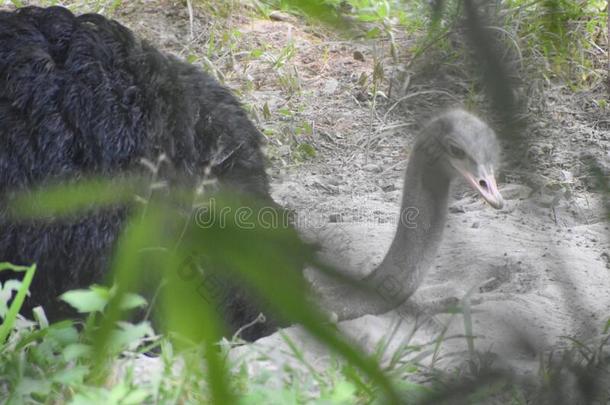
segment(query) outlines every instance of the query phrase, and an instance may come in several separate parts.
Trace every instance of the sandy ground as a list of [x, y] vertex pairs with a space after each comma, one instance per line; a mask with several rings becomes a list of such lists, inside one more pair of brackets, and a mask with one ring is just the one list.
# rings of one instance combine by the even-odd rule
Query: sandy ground
[[[227, 32], [240, 32], [232, 51], [216, 53], [211, 61], [226, 83], [240, 95], [255, 120], [268, 137], [274, 199], [308, 217], [327, 254], [343, 256], [355, 273], [364, 274], [382, 257], [393, 234], [393, 221], [402, 191], [402, 175], [417, 128], [431, 110], [421, 111], [421, 99], [436, 100], [437, 111], [463, 97], [444, 94], [442, 89], [412, 86], [407, 90], [421, 95], [395, 104], [402, 95], [396, 91], [387, 99], [390, 81], [399, 73], [396, 64], [389, 63], [388, 44], [377, 41], [340, 40], [292, 20], [274, 21], [235, 16], [223, 22]], [[471, 291], [474, 349], [495, 354], [496, 364], [513, 364], [524, 372], [534, 372], [540, 354], [568, 344], [565, 335], [587, 341], [598, 334], [610, 315], [610, 247], [608, 222], [604, 222], [602, 197], [591, 190], [591, 177], [581, 159], [583, 153], [593, 154], [606, 169], [610, 167], [610, 126], [605, 111], [587, 101], [591, 98], [556, 88], [548, 90], [547, 105], [538, 113], [527, 155], [536, 168], [537, 183], [525, 185], [520, 167], [511, 166], [510, 155], [500, 173], [501, 189], [509, 204], [500, 212], [490, 209], [463, 187], [456, 187], [444, 240], [436, 262], [413, 301], [423, 304], [438, 298], [455, 297], [462, 299]], [[365, 350], [372, 350], [380, 340], [392, 338], [386, 356], [405, 343], [422, 345], [422, 361], [451, 368], [469, 357], [462, 315], [440, 314], [413, 331], [415, 320], [407, 308], [379, 316], [367, 316], [338, 326]], [[206, 54], [214, 21], [196, 9], [192, 38], [186, 7], [167, 1], [139, 1], [122, 5], [115, 17], [160, 47], [183, 57]], [[278, 333], [250, 345], [233, 349], [234, 358], [248, 358], [249, 369], [276, 369], [278, 379], [285, 364], [301, 368]], [[283, 331], [297, 341], [313, 365], [323, 366], [329, 355], [297, 326]], [[295, 55], [279, 69], [272, 66], [274, 59], [292, 42]], [[376, 63], [385, 72], [378, 89], [384, 93], [374, 96], [371, 84]], [[433, 357], [431, 343], [446, 327], [445, 336], [455, 336], [441, 344], [440, 357]], [[316, 151], [313, 157], [304, 158], [296, 153], [295, 145], [307, 144]], [[263, 48], [266, 56], [251, 59], [249, 51]], [[411, 39], [399, 38], [405, 49]], [[307, 122], [306, 131], [296, 131]], [[370, 84], [362, 86], [363, 76]]]
[[[593, 155], [608, 168], [610, 139], [604, 114], [584, 102], [585, 97], [567, 94], [563, 88], [550, 89], [545, 111], [532, 127], [527, 154], [536, 171], [525, 176], [522, 168], [514, 164], [515, 156], [507, 156], [500, 174], [502, 191], [508, 201], [508, 206], [499, 213], [486, 206], [463, 186], [457, 185], [442, 246], [436, 262], [413, 301], [425, 309], [425, 303], [448, 297], [464, 298], [471, 291], [474, 349], [491, 353], [496, 365], [510, 365], [522, 373], [536, 373], [541, 355], [570, 344], [566, 336], [586, 342], [599, 334], [610, 314], [610, 241], [601, 197], [590, 191], [591, 179], [581, 158], [585, 154]], [[372, 113], [365, 103], [359, 102], [353, 78], [372, 69], [371, 59], [382, 58], [370, 43], [330, 44], [336, 50], [324, 69], [316, 71], [306, 90], [313, 93], [304, 115], [313, 122], [321, 124], [315, 142], [319, 154], [313, 161], [283, 170], [274, 179], [274, 197], [307, 219], [301, 226], [303, 233], [316, 236], [326, 255], [347, 265], [356, 274], [364, 275], [382, 258], [393, 235], [395, 218], [402, 190], [402, 176], [407, 156], [421, 118], [413, 112], [422, 111], [417, 103], [399, 108], [400, 114], [385, 114], [395, 104], [389, 101]], [[383, 340], [392, 339], [385, 356], [389, 359], [400, 345], [417, 344], [430, 353], [421, 362], [448, 368], [462, 364], [469, 356], [463, 315], [438, 315], [414, 330], [413, 303], [382, 316], [369, 316], [339, 324], [340, 329], [365, 350], [371, 351]], [[265, 365], [281, 371], [283, 364], [300, 367], [279, 333], [234, 351], [236, 355], [268, 360], [247, 363], [254, 369]], [[295, 65], [318, 59], [325, 45], [289, 23], [258, 22], [246, 24], [245, 30], [260, 36], [273, 32], [276, 38], [298, 38], [300, 48]], [[328, 354], [297, 326], [285, 331], [308, 356], [310, 364], [324, 365]], [[443, 342], [439, 353], [433, 355], [433, 343], [441, 333], [450, 338]], [[352, 56], [355, 49], [366, 56], [364, 61], [354, 61]], [[332, 93], [327, 92], [329, 80], [338, 81]], [[450, 98], [437, 104], [438, 109], [454, 103]], [[436, 91], [422, 86], [414, 92]]]
[[[575, 216], [569, 212], [576, 205], [566, 204], [556, 209], [556, 215], [569, 221], [570, 225], [557, 225], [539, 199], [534, 196], [527, 197], [531, 190], [525, 187], [506, 186], [503, 190], [508, 198], [508, 206], [498, 213], [471, 198], [459, 199], [452, 207], [443, 243], [434, 266], [413, 300], [423, 309], [428, 302], [447, 297], [470, 297], [474, 347], [478, 352], [493, 356], [495, 366], [509, 366], [521, 374], [537, 373], [540, 356], [569, 345], [568, 336], [587, 342], [599, 333], [610, 311], [610, 280], [607, 256], [608, 238], [608, 224], [601, 221], [599, 201], [581, 199], [581, 213]], [[437, 314], [432, 320], [417, 326], [412, 303], [382, 316], [368, 316], [338, 324], [339, 328], [363, 349], [371, 352], [382, 342], [390, 341], [385, 356], [388, 361], [401, 345], [420, 346], [420, 351], [413, 352], [405, 360], [417, 356], [424, 364], [450, 368], [457, 367], [470, 357], [463, 315]], [[337, 235], [357, 235], [326, 252], [347, 263], [361, 274], [369, 270], [381, 259], [393, 235], [393, 226], [356, 223], [333, 224], [317, 230], [317, 234], [336, 240]], [[274, 363], [276, 367], [287, 362], [296, 367], [300, 367], [280, 333], [257, 341], [253, 346], [237, 349], [240, 356], [260, 358], [262, 363]], [[311, 364], [324, 365], [328, 355], [326, 350], [312, 341], [300, 327], [293, 327], [285, 331], [303, 350]], [[434, 353], [435, 339], [444, 334], [445, 339], [438, 353]], [[247, 362], [254, 370], [261, 365], [255, 362]]]

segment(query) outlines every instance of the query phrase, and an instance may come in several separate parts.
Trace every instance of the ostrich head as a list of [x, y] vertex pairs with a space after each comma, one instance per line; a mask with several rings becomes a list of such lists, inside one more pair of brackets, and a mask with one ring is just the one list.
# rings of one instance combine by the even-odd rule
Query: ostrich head
[[499, 159], [499, 145], [495, 134], [489, 126], [475, 116], [463, 110], [452, 110], [441, 115], [433, 121], [425, 128], [419, 141], [420, 146], [425, 145], [424, 150], [428, 156], [432, 155], [443, 173], [450, 179], [461, 176], [473, 188], [494, 208], [499, 209], [503, 207], [504, 201], [498, 190], [494, 175], [494, 171]]

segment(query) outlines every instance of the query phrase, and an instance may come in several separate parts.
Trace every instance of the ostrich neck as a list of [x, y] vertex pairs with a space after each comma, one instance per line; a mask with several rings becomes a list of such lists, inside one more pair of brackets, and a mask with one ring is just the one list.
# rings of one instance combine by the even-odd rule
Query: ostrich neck
[[409, 161], [405, 177], [402, 201], [398, 224], [394, 238], [385, 257], [377, 268], [363, 280], [367, 291], [361, 290], [345, 285], [336, 285], [328, 287], [328, 291], [322, 294], [324, 310], [334, 312], [340, 320], [351, 319], [367, 314], [378, 314], [386, 312], [396, 307], [407, 299], [419, 287], [426, 272], [432, 263], [440, 243], [446, 219], [450, 180], [437, 165], [429, 165], [430, 157], [424, 148], [416, 148]]

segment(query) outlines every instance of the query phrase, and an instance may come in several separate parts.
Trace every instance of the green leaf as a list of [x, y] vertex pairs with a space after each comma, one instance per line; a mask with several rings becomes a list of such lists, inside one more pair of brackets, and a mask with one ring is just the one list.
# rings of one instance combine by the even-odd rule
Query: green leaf
[[333, 5], [321, 0], [284, 0], [284, 3], [288, 8], [300, 11], [317, 21], [319, 21], [335, 28], [346, 28], [348, 25], [345, 19], [343, 19], [337, 9]]
[[293, 115], [292, 111], [286, 108], [280, 108], [282, 109], [278, 109], [278, 113], [287, 117], [291, 117]]
[[91, 354], [91, 346], [89, 345], [78, 343], [68, 345], [62, 350], [62, 354], [65, 361], [69, 362], [70, 361], [86, 358]]
[[76, 365], [72, 367], [63, 369], [56, 372], [50, 375], [51, 380], [55, 383], [63, 384], [68, 385], [74, 385], [83, 383], [84, 380], [89, 371], [88, 367]]
[[0, 282], [0, 317], [3, 318], [5, 317], [9, 309], [8, 303], [9, 303], [12, 297], [14, 292], [19, 290], [22, 285], [21, 281], [12, 279], [11, 279], [2, 284]]
[[139, 295], [131, 293], [127, 293], [123, 298], [121, 305], [121, 309], [127, 310], [146, 307], [147, 302], [144, 298]]
[[120, 329], [116, 330], [111, 336], [109, 344], [111, 349], [118, 352], [127, 349], [135, 349], [140, 344], [141, 340], [145, 337], [154, 335], [154, 332], [149, 322], [145, 321], [134, 325], [126, 322], [120, 322]]
[[144, 403], [150, 395], [148, 392], [142, 389], [134, 389], [121, 399], [121, 405], [138, 405]]
[[328, 399], [334, 404], [352, 404], [355, 402], [355, 398], [357, 391], [356, 387], [351, 383], [343, 380], [338, 382], [333, 388], [329, 395], [328, 394]]
[[301, 143], [297, 146], [296, 150], [304, 157], [308, 157], [311, 158], [316, 156], [316, 151], [314, 147], [307, 143]]
[[69, 291], [61, 295], [60, 299], [67, 303], [74, 308], [80, 313], [102, 312], [107, 304], [109, 299], [109, 293], [107, 289], [104, 294], [103, 290], [90, 288], [89, 290], [75, 290]]
[[257, 58], [261, 57], [264, 53], [265, 51], [262, 49], [259, 48], [255, 49], [250, 52], [250, 56], [253, 58]]
[[52, 385], [51, 381], [35, 379], [27, 377], [23, 377], [18, 383], [15, 389], [15, 394], [21, 397], [21, 398], [35, 394], [45, 397], [51, 392]]
[[372, 28], [373, 29], [368, 30], [365, 36], [367, 37], [365, 38], [371, 39], [378, 38], [381, 34], [382, 32], [380, 28], [376, 27]]
[[11, 216], [19, 218], [45, 218], [54, 219], [59, 216], [66, 216], [86, 212], [101, 207], [132, 203], [138, 190], [143, 191], [145, 182], [136, 177], [119, 179], [93, 179], [65, 184], [44, 187], [19, 194], [11, 199], [8, 205]]
[[263, 106], [263, 110], [262, 108], [263, 113], [263, 117], [268, 120], [271, 119], [271, 114], [270, 109], [267, 102], [266, 101], [264, 105]]
[[48, 338], [53, 340], [62, 345], [66, 345], [78, 342], [79, 338], [79, 334], [76, 328], [71, 323], [67, 322], [60, 322], [52, 325], [48, 327], [47, 332]]
[[9, 269], [16, 271], [25, 271], [25, 274], [21, 282], [21, 284], [14, 299], [5, 315], [3, 323], [0, 326], [0, 344], [4, 343], [14, 325], [18, 313], [22, 306], [36, 271], [36, 266], [35, 264], [29, 267], [21, 266], [16, 266], [6, 263], [0, 263], [0, 270]]

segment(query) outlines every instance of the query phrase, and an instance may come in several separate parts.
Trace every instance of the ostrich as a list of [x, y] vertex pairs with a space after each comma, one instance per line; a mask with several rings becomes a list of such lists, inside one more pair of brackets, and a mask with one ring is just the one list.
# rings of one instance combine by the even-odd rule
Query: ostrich
[[493, 207], [499, 210], [503, 205], [503, 199], [497, 188], [494, 171], [499, 155], [499, 146], [494, 132], [480, 119], [464, 110], [456, 109], [441, 114], [426, 125], [418, 137], [409, 161], [405, 175], [402, 201], [398, 224], [394, 238], [382, 262], [367, 276], [362, 280], [363, 288], [358, 289], [347, 283], [342, 284], [314, 272], [312, 283], [322, 310], [335, 316], [339, 320], [353, 319], [366, 314], [380, 314], [395, 308], [412, 295], [421, 283], [426, 272], [432, 263], [442, 238], [442, 233], [445, 226], [450, 185], [454, 179], [461, 177]]
[[[72, 315], [71, 308], [56, 299], [60, 294], [104, 280], [116, 240], [127, 221], [127, 209], [106, 209], [71, 220], [43, 221], [18, 221], [8, 215], [7, 196], [43, 185], [93, 176], [108, 178], [119, 175], [145, 172], [141, 160], [156, 162], [161, 154], [166, 157], [163, 167], [164, 177], [194, 184], [208, 172], [224, 187], [272, 203], [261, 145], [263, 138], [232, 93], [196, 66], [160, 52], [119, 23], [96, 14], [75, 15], [63, 7], [25, 7], [12, 12], [0, 11], [0, 197], [0, 261], [22, 265], [39, 264], [23, 312], [42, 304], [50, 320]], [[226, 302], [225, 315], [232, 331], [256, 319], [260, 311], [238, 289]], [[242, 335], [247, 341], [275, 330], [272, 325], [258, 323]], [[6, 271], [1, 273], [0, 282], [7, 279]]]
[[[179, 178], [196, 179], [207, 170], [228, 188], [257, 197], [272, 204], [261, 146], [262, 137], [231, 92], [195, 66], [160, 52], [118, 23], [95, 14], [73, 15], [68, 9], [27, 7], [13, 12], [0, 12], [0, 196], [5, 196], [52, 182], [68, 181], [88, 175], [111, 176], [141, 171], [141, 159], [152, 161], [165, 154], [169, 172]], [[345, 320], [368, 313], [384, 312], [405, 299], [416, 289], [439, 244], [445, 217], [449, 182], [460, 172], [492, 206], [498, 208], [503, 204], [492, 175], [498, 147], [493, 132], [477, 118], [463, 111], [454, 111], [443, 115], [427, 126], [417, 143], [406, 174], [403, 210], [414, 206], [418, 211], [416, 229], [400, 227], [384, 261], [365, 281], [373, 287], [391, 281], [401, 285], [400, 293], [390, 300], [364, 295], [349, 287], [331, 283], [313, 286], [322, 296], [323, 307]], [[0, 201], [0, 260], [20, 264], [39, 263], [25, 310], [42, 304], [50, 320], [61, 318], [70, 312], [67, 307], [57, 303], [57, 297], [67, 290], [86, 287], [105, 278], [114, 245], [127, 220], [128, 212], [121, 208], [104, 210], [68, 221], [41, 223], [34, 221], [20, 222], [10, 217], [5, 203]], [[237, 287], [223, 314], [233, 332], [256, 319], [260, 311]], [[272, 322], [255, 325], [241, 333], [245, 340], [254, 340], [275, 331], [276, 325]]]

